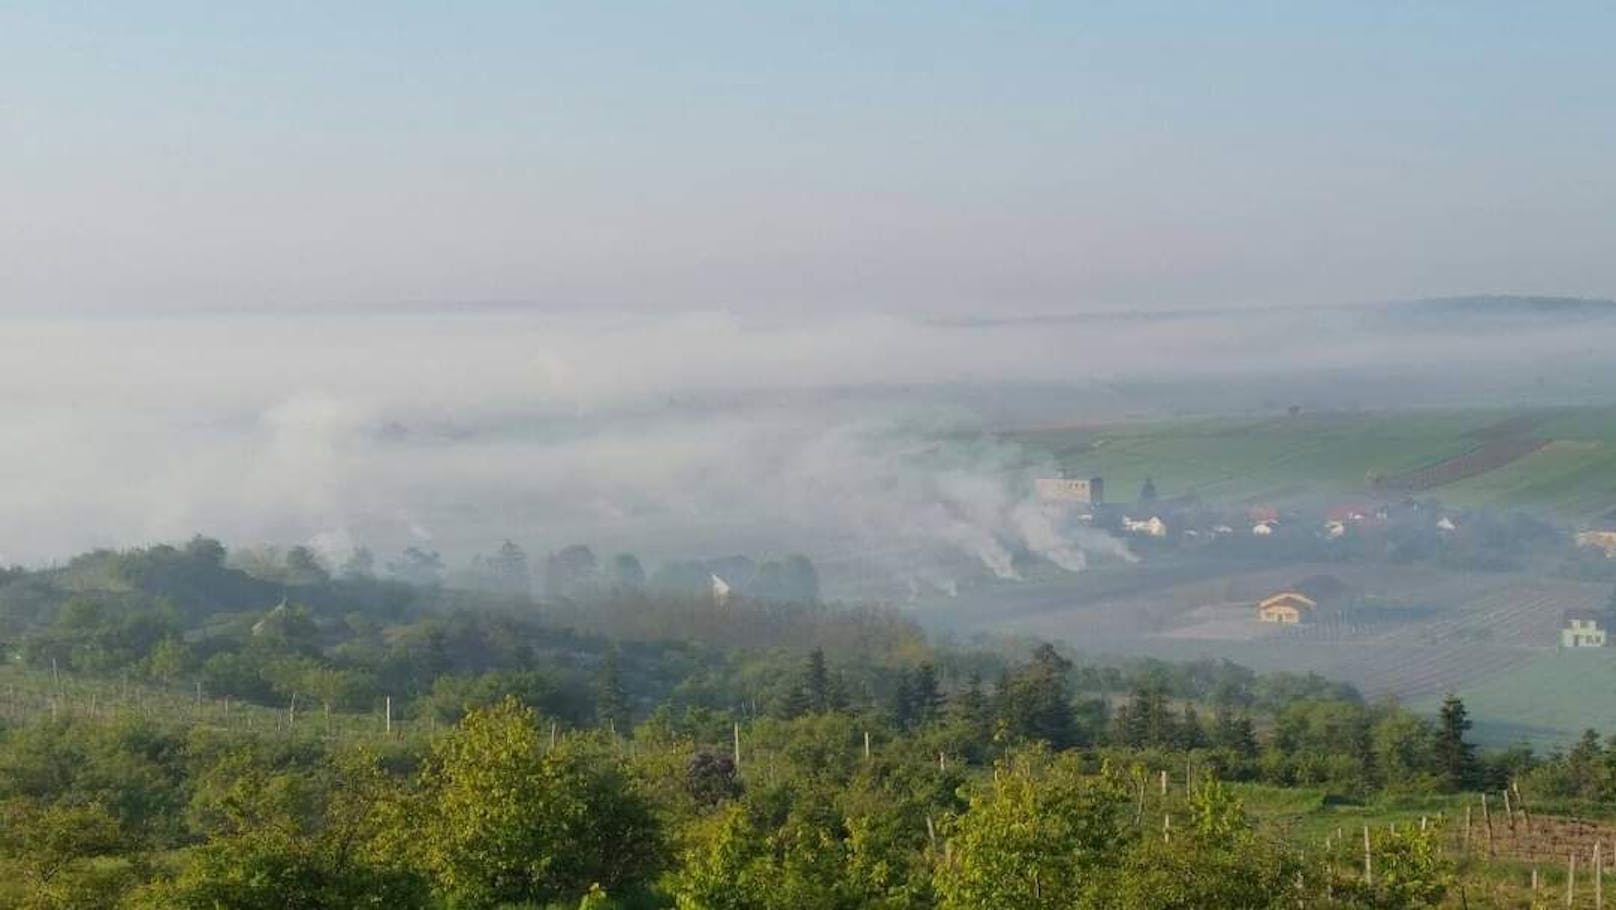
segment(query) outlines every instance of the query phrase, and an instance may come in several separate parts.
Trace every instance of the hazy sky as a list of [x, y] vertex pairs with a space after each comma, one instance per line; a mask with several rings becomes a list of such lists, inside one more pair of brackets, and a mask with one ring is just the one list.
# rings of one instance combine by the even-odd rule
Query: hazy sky
[[1483, 291], [1616, 294], [1616, 6], [1604, 3], [824, 3], [134, 3], [13, 0], [0, 6], [0, 309], [381, 305], [403, 302], [513, 301], [627, 307], [1013, 309], [1349, 301]]

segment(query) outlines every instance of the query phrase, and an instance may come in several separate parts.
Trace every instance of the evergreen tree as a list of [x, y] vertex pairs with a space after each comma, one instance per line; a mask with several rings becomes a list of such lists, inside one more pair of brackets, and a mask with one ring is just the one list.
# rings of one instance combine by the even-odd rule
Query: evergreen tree
[[617, 592], [643, 591], [646, 585], [646, 574], [640, 560], [632, 553], [621, 553], [614, 557], [610, 566], [609, 584]]
[[908, 672], [900, 670], [891, 701], [890, 713], [893, 725], [900, 730], [906, 730], [916, 723], [918, 717], [916, 691]]
[[1134, 689], [1127, 707], [1119, 713], [1122, 744], [1134, 747], [1167, 747], [1175, 745], [1176, 725], [1171, 715], [1165, 690], [1156, 682], [1146, 682]]
[[1604, 763], [1604, 753], [1598, 732], [1588, 728], [1566, 756], [1566, 767], [1571, 787], [1577, 795], [1585, 799], [1598, 799], [1602, 790], [1601, 781]]
[[495, 591], [502, 594], [521, 597], [527, 597], [531, 592], [531, 579], [528, 558], [525, 552], [508, 538], [492, 558], [487, 561], [490, 580]]
[[312, 549], [305, 546], [296, 546], [287, 551], [285, 559], [285, 582], [292, 585], [319, 585], [330, 581], [330, 575]]
[[422, 587], [437, 587], [442, 583], [443, 563], [442, 558], [436, 551], [410, 546], [404, 550], [399, 559], [388, 564], [388, 571], [395, 578], [406, 583]]
[[1007, 733], [1013, 737], [1044, 742], [1057, 749], [1078, 745], [1078, 736], [1070, 698], [1067, 676], [1073, 665], [1046, 642], [1038, 647], [1031, 662], [1006, 678], [996, 695], [997, 714]]
[[829, 710], [832, 701], [831, 684], [823, 650], [816, 647], [809, 655], [804, 673], [803, 687], [809, 711], [817, 713]]
[[924, 725], [940, 717], [945, 706], [945, 699], [942, 692], [935, 667], [930, 662], [922, 662], [914, 673], [912, 687], [914, 714], [916, 720]]
[[833, 686], [822, 649], [816, 648], [808, 655], [800, 679], [787, 695], [781, 707], [781, 713], [787, 720], [809, 714], [822, 713], [837, 707], [845, 699]]
[[1179, 748], [1185, 750], [1201, 748], [1207, 745], [1207, 737], [1198, 714], [1193, 704], [1186, 704], [1175, 736], [1175, 745]]
[[571, 545], [548, 557], [546, 561], [544, 585], [546, 596], [556, 599], [581, 596], [590, 593], [597, 571], [597, 560], [591, 549], [583, 545]]
[[1244, 758], [1254, 758], [1258, 750], [1254, 726], [1249, 716], [1243, 714], [1237, 715], [1229, 706], [1220, 706], [1215, 716], [1214, 723], [1213, 746], [1230, 751]]
[[1475, 747], [1463, 738], [1472, 726], [1462, 701], [1450, 692], [1442, 703], [1434, 752], [1437, 772], [1451, 789], [1464, 789], [1475, 785], [1476, 771]]
[[980, 674], [972, 671], [967, 678], [965, 686], [954, 699], [950, 707], [953, 718], [969, 732], [973, 739], [986, 739], [990, 732], [991, 718], [988, 699], [984, 691]]
[[607, 653], [597, 678], [596, 693], [596, 705], [597, 721], [603, 726], [609, 726], [618, 732], [628, 732], [631, 718], [627, 694], [620, 679], [617, 652], [613, 650]]

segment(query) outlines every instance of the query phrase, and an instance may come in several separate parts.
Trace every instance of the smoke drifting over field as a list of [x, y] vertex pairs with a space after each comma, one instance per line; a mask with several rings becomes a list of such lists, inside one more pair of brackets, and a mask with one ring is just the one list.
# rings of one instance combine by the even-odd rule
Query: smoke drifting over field
[[[1381, 308], [951, 321], [880, 315], [761, 321], [717, 313], [591, 315], [531, 310], [324, 315], [172, 314], [155, 317], [5, 317], [0, 390], [8, 404], [0, 467], [0, 560], [37, 562], [95, 545], [118, 546], [206, 531], [236, 543], [312, 543], [334, 553], [360, 542], [384, 551], [423, 542], [458, 560], [512, 538], [536, 552], [580, 541], [657, 558], [799, 550], [846, 572], [947, 589], [966, 570], [1015, 577], [1017, 554], [1034, 553], [1075, 572], [1098, 550], [1126, 557], [1114, 541], [1054, 522], [1031, 501], [1031, 479], [1052, 466], [981, 431], [1012, 424], [1095, 421], [1193, 411], [1447, 403], [1528, 389], [1557, 400], [1598, 394], [1599, 355], [1616, 325], [1603, 311], [1551, 314], [1505, 308], [1432, 319]], [[1409, 400], [1411, 376], [1426, 398]]]

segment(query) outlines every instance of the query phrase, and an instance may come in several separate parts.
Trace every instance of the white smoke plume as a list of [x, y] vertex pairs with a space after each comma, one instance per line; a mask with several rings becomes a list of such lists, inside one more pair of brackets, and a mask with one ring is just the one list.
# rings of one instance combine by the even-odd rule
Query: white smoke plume
[[[1435, 388], [1486, 396], [1501, 384], [1516, 388], [1543, 360], [1602, 369], [1610, 325], [1496, 327], [1470, 334], [1375, 327], [1371, 313], [1313, 311], [949, 322], [881, 315], [762, 321], [719, 313], [599, 315], [514, 310], [498, 312], [317, 315], [198, 314], [155, 317], [1, 317], [0, 398], [7, 402], [4, 446], [0, 446], [0, 560], [40, 563], [93, 546], [124, 546], [209, 532], [237, 545], [311, 543], [330, 556], [359, 543], [385, 554], [411, 544], [429, 544], [454, 562], [512, 539], [538, 554], [576, 541], [654, 559], [802, 551], [850, 579], [862, 574], [944, 591], [973, 571], [1015, 579], [1019, 554], [1035, 554], [1068, 571], [1081, 571], [1095, 555], [1131, 559], [1119, 542], [1054, 519], [1031, 500], [1031, 479], [1051, 468], [985, 431], [1004, 425], [1103, 420], [1159, 413], [1193, 398], [1235, 410], [1273, 385], [1270, 378], [1307, 370], [1331, 372], [1317, 394], [1373, 395], [1372, 384], [1338, 381], [1346, 370], [1382, 378], [1396, 364], [1415, 364]], [[1137, 390], [1178, 384], [1154, 398]]]

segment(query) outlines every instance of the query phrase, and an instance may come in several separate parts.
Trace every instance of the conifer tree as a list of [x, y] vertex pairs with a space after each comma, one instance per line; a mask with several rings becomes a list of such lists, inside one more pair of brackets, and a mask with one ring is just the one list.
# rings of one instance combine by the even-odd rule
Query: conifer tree
[[1449, 693], [1441, 705], [1435, 749], [1437, 770], [1450, 789], [1464, 789], [1475, 785], [1476, 770], [1475, 747], [1464, 738], [1472, 725], [1463, 702], [1454, 694]]

